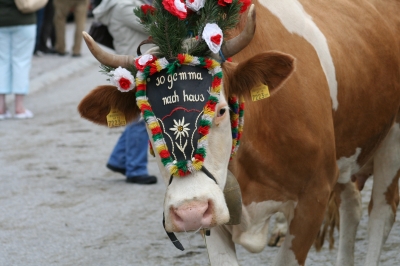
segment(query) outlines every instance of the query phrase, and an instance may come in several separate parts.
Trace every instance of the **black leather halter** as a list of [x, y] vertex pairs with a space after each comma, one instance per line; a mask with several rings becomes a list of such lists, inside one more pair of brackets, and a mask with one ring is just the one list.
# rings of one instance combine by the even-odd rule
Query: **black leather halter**
[[[163, 226], [169, 238], [176, 248], [182, 251], [184, 250], [184, 248], [173, 232], [167, 232], [165, 229], [165, 216], [163, 211]], [[214, 176], [206, 169], [204, 165], [203, 165], [201, 169], [204, 173], [218, 185], [218, 184]], [[173, 178], [172, 174], [168, 184], [169, 186], [172, 182]], [[206, 230], [206, 235], [209, 236], [210, 234], [210, 230]]]

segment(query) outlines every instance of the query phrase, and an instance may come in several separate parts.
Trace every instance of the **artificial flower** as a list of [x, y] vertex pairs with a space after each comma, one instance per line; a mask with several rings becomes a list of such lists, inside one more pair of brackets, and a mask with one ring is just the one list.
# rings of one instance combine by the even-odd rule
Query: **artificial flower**
[[242, 5], [240, 10], [240, 14], [241, 13], [245, 12], [250, 5], [251, 4], [251, 0], [239, 0], [239, 3], [243, 4]]
[[127, 92], [135, 88], [135, 83], [134, 78], [130, 71], [124, 68], [120, 67], [119, 67], [109, 73], [113, 76], [110, 80], [112, 84], [116, 86], [119, 91], [123, 92]]
[[179, 137], [185, 137], [186, 134], [186, 137], [189, 137], [188, 129], [189, 131], [188, 125], [190, 125], [190, 123], [186, 123], [185, 125], [185, 121], [184, 116], [181, 121], [179, 118], [178, 122], [174, 119], [173, 118], [174, 124], [174, 126], [169, 130], [174, 131], [174, 135], [176, 135], [175, 139], [177, 139]]
[[198, 11], [202, 8], [204, 7], [205, 1], [206, 0], [186, 0], [186, 4], [187, 8], [188, 8], [193, 11]]
[[226, 6], [228, 4], [232, 4], [232, 0], [218, 0], [218, 5], [222, 6]]
[[156, 10], [153, 6], [146, 4], [145, 4], [141, 6], [141, 9], [144, 14], [148, 14], [146, 13], [150, 12], [150, 14], [154, 14], [155, 10]]
[[136, 68], [140, 71], [143, 71], [145, 68], [147, 66], [157, 60], [158, 59], [154, 56], [149, 54], [146, 54], [141, 56], [136, 59], [135, 60], [135, 64]]
[[218, 53], [221, 47], [223, 40], [223, 35], [222, 31], [219, 26], [215, 23], [207, 23], [204, 29], [202, 34], [202, 38], [204, 39], [208, 46], [210, 50], [214, 53]]
[[181, 0], [163, 0], [162, 3], [165, 9], [173, 15], [177, 17], [182, 20], [186, 18], [187, 14], [187, 9], [185, 3], [181, 2]]

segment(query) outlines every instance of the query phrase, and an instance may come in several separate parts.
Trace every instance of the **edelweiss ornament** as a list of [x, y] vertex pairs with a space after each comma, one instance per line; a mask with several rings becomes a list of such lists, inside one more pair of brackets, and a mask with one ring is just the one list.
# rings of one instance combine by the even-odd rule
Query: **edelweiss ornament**
[[119, 91], [123, 92], [127, 92], [131, 90], [135, 87], [135, 83], [134, 78], [130, 71], [124, 68], [120, 67], [119, 67], [109, 73], [112, 74], [112, 78], [110, 80], [112, 84], [116, 86]]
[[194, 11], [198, 11], [202, 8], [204, 7], [205, 1], [206, 0], [186, 0], [186, 6], [190, 9]]
[[210, 50], [214, 53], [218, 53], [221, 47], [223, 40], [223, 33], [219, 26], [217, 24], [213, 23], [207, 23], [205, 27], [202, 34], [202, 38], [204, 39], [208, 46]]
[[177, 139], [179, 137], [185, 137], [186, 134], [186, 137], [189, 137], [188, 130], [189, 130], [188, 125], [189, 127], [190, 123], [186, 123], [185, 125], [184, 117], [183, 116], [182, 120], [178, 120], [178, 122], [174, 119], [173, 118], [174, 123], [174, 127], [169, 129], [172, 131], [174, 131], [174, 135], [176, 135], [175, 139]]

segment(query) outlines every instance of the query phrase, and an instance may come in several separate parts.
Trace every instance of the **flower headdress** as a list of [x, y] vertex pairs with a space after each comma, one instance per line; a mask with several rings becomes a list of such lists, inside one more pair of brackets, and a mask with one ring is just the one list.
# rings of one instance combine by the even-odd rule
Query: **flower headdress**
[[[147, 5], [135, 9], [134, 11], [147, 33], [151, 36], [153, 41], [159, 48], [159, 53], [160, 57], [174, 58], [179, 54], [189, 54], [193, 56], [208, 56], [210, 52], [217, 53], [224, 40], [223, 36], [230, 29], [234, 28], [238, 23], [240, 14], [246, 11], [252, 0], [155, 0], [152, 9]], [[188, 47], [182, 44], [189, 38], [193, 38], [190, 46]]]

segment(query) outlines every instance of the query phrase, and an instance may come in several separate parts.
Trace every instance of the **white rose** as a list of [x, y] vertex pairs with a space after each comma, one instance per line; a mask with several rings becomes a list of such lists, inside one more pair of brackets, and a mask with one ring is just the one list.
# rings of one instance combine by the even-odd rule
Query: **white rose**
[[186, 0], [186, 6], [190, 9], [194, 11], [198, 11], [202, 8], [204, 7], [205, 1], [206, 0]]
[[110, 74], [112, 74], [112, 76], [110, 80], [111, 84], [112, 84], [117, 87], [118, 90], [122, 92], [127, 92], [135, 88], [135, 83], [134, 78], [130, 71], [124, 68], [120, 67], [119, 67], [114, 70], [115, 71], [110, 71]]
[[213, 23], [207, 23], [205, 27], [202, 34], [202, 38], [204, 39], [208, 46], [210, 50], [214, 53], [218, 53], [221, 47], [223, 40], [223, 35], [222, 31], [217, 24]]

